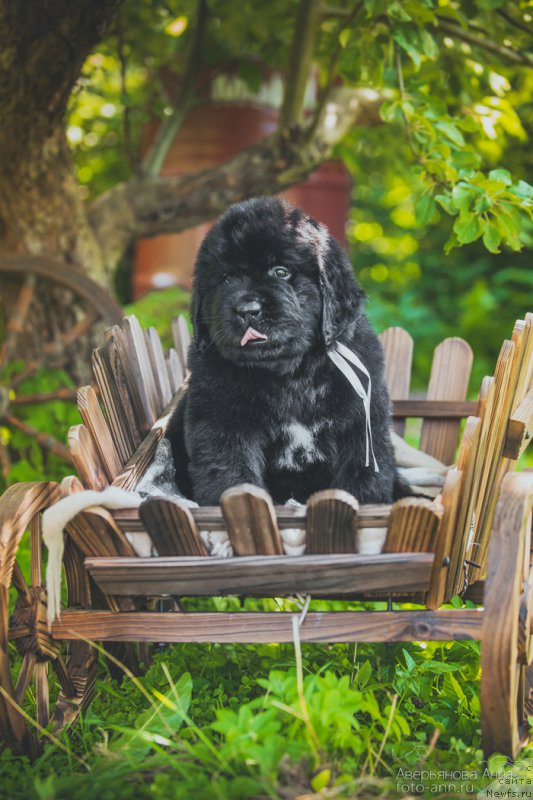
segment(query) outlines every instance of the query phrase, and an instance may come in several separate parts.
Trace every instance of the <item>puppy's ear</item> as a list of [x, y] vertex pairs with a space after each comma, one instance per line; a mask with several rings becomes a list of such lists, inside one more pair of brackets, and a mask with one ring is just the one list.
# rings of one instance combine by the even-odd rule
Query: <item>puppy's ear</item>
[[363, 312], [365, 296], [363, 290], [359, 288], [355, 280], [351, 263], [337, 241], [329, 235], [322, 237], [322, 252], [319, 261], [319, 279], [322, 298], [322, 334], [326, 347], [330, 347], [344, 330], [358, 319]]
[[209, 336], [208, 327], [202, 317], [203, 313], [202, 304], [202, 294], [198, 286], [195, 284], [193, 293], [192, 312], [193, 329], [194, 335], [194, 340], [199, 352], [203, 353], [207, 349], [209, 342]]

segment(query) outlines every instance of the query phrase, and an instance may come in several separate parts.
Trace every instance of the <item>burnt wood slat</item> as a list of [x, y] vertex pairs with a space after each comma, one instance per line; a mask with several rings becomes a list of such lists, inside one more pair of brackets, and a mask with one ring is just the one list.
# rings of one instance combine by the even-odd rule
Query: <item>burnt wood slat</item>
[[117, 384], [115, 376], [111, 367], [109, 352], [107, 347], [101, 347], [93, 350], [92, 361], [92, 368], [99, 389], [100, 395], [106, 414], [112, 437], [123, 465], [130, 458], [139, 442], [135, 441]]
[[279, 596], [297, 593], [309, 593], [314, 596], [343, 595], [373, 591], [410, 592], [428, 590], [434, 555], [425, 553], [403, 553], [371, 556], [340, 554], [289, 556], [246, 556], [226, 559], [208, 558], [90, 558], [85, 562], [90, 573], [103, 591], [117, 595], [148, 596], [160, 594], [215, 596], [232, 594], [258, 596]]
[[154, 497], [143, 502], [139, 510], [140, 516], [153, 543], [159, 556], [208, 556], [207, 551], [200, 537], [197, 526], [189, 508], [178, 501], [171, 498]]
[[221, 508], [234, 554], [238, 556], [248, 556], [256, 554], [272, 555], [284, 553], [277, 522], [275, 510], [270, 495], [264, 490], [251, 484], [241, 484], [225, 491], [222, 495], [220, 500]]
[[157, 414], [159, 415], [165, 406], [170, 402], [172, 395], [164, 354], [160, 338], [155, 328], [149, 327], [145, 332], [146, 345], [151, 364], [153, 376], [158, 398], [158, 403]]
[[396, 413], [396, 401], [406, 401], [409, 396], [413, 350], [413, 340], [409, 333], [400, 327], [391, 327], [382, 332], [378, 337], [383, 348], [385, 360], [385, 377], [390, 397], [393, 402], [393, 409], [394, 429], [399, 436], [404, 434], [404, 419], [397, 419], [400, 415]]
[[330, 489], [313, 494], [307, 501], [306, 553], [352, 553], [356, 552], [357, 519], [359, 507], [357, 500], [346, 491]]
[[393, 418], [404, 418], [409, 417], [429, 419], [459, 420], [475, 413], [477, 408], [477, 402], [473, 401], [435, 400], [417, 400], [409, 399], [407, 400], [396, 400], [392, 402], [393, 410]]
[[117, 476], [123, 466], [115, 445], [95, 391], [92, 386], [86, 386], [78, 389], [77, 396], [78, 407], [83, 421], [91, 436], [107, 476], [111, 481]]
[[183, 374], [185, 374], [187, 367], [188, 351], [191, 341], [191, 337], [187, 323], [183, 315], [181, 315], [171, 321], [172, 331], [174, 344], [182, 369]]
[[[229, 612], [207, 613], [203, 612], [183, 613], [119, 613], [95, 611], [90, 614], [66, 610], [52, 628], [53, 637], [60, 639], [75, 639], [80, 636], [99, 641], [138, 641], [248, 643], [293, 642], [293, 614], [285, 612]], [[478, 609], [444, 610], [434, 611], [413, 611], [309, 612], [298, 631], [301, 642], [383, 642], [406, 641], [453, 641], [479, 639], [483, 618], [483, 611]]]
[[68, 436], [68, 444], [74, 465], [86, 489], [101, 490], [105, 488], [109, 485], [109, 480], [92, 437], [84, 424], [69, 427]]
[[409, 497], [400, 500], [393, 504], [384, 548], [384, 553], [433, 552], [435, 547], [438, 528], [443, 515], [443, 508], [438, 502], [417, 497]]

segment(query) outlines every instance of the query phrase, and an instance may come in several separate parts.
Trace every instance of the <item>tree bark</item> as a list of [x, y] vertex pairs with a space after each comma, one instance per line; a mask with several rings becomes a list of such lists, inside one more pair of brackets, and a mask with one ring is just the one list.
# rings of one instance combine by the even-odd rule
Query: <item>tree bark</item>
[[22, 2], [0, 0], [0, 255], [10, 252], [54, 255], [75, 269], [88, 271], [102, 280], [104, 274], [101, 252], [88, 223], [86, 210], [75, 178], [71, 155], [65, 138], [64, 118], [69, 96], [81, 70], [84, 60], [104, 34], [108, 24], [121, 0], [26, 0]]

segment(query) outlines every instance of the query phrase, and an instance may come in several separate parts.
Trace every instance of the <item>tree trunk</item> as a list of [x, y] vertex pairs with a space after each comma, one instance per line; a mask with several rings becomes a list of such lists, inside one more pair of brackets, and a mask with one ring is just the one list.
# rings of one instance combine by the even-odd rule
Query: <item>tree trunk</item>
[[26, 253], [36, 255], [49, 255], [66, 264], [69, 268], [87, 273], [101, 283], [106, 283], [101, 252], [88, 223], [85, 207], [74, 173], [71, 154], [66, 141], [63, 122], [59, 121], [45, 138], [30, 135], [25, 141], [4, 131], [0, 136], [0, 256], [10, 253]]

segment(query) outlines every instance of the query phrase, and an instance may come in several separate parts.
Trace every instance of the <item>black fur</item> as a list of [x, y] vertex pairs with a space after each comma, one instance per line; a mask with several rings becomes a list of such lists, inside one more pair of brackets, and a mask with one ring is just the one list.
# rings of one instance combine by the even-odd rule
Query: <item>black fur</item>
[[[363, 311], [364, 295], [355, 281], [350, 263], [338, 243], [316, 222], [279, 199], [260, 198], [233, 205], [207, 234], [200, 249], [195, 268], [193, 305], [194, 339], [188, 358], [191, 371], [189, 388], [167, 427], [176, 467], [176, 482], [181, 491], [202, 505], [217, 504], [224, 489], [246, 481], [268, 489], [277, 504], [292, 498], [304, 503], [313, 492], [332, 487], [347, 490], [364, 503], [388, 502], [407, 491], [396, 474], [390, 438], [390, 404], [384, 380], [382, 349]], [[326, 353], [337, 340], [356, 352], [372, 377], [371, 419], [374, 449], [380, 472], [365, 464], [365, 416], [362, 402]], [[248, 325], [268, 336], [268, 340], [239, 345]], [[291, 273], [287, 280], [282, 271], [272, 273], [274, 267], [283, 267]], [[242, 304], [252, 303], [252, 311], [243, 311]], [[359, 373], [364, 386], [368, 380]]]

